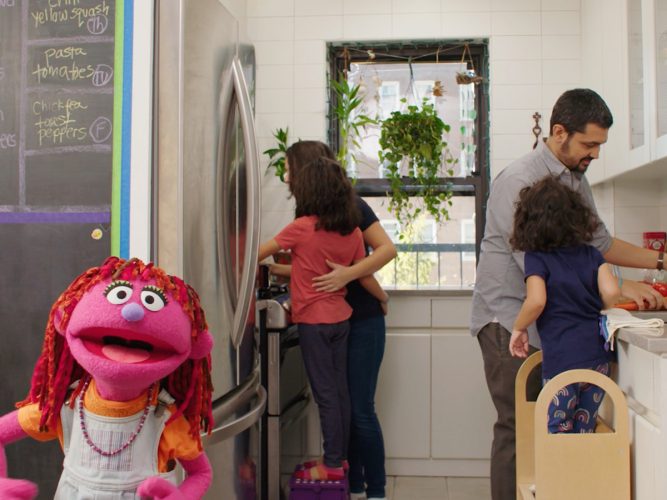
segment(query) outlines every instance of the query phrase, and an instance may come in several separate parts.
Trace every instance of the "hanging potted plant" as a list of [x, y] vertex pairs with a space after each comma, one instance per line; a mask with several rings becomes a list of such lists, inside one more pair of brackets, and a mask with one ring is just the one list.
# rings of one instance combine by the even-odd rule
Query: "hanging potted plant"
[[[451, 185], [442, 185], [441, 178], [453, 175], [453, 167], [456, 161], [449, 150], [447, 142], [443, 138], [451, 129], [437, 114], [433, 105], [425, 99], [421, 106], [410, 105], [403, 111], [395, 111], [382, 122], [381, 129], [379, 159], [385, 170], [385, 176], [390, 182], [389, 201], [389, 211], [393, 213], [402, 227], [400, 238], [403, 239], [404, 229], [408, 229], [414, 220], [423, 213], [429, 214], [439, 223], [449, 219], [449, 208], [452, 204], [452, 196]], [[410, 194], [404, 187], [409, 186]], [[406, 103], [406, 98], [400, 102]]]

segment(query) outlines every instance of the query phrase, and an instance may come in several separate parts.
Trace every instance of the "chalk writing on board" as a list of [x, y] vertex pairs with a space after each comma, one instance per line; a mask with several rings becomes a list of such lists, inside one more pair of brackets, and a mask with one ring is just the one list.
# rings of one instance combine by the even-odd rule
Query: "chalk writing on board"
[[89, 6], [81, 6], [81, 0], [49, 0], [48, 5], [42, 8], [30, 11], [30, 17], [34, 27], [37, 28], [43, 25], [52, 24], [67, 24], [74, 25], [80, 28], [85, 26], [87, 30], [90, 34], [97, 35], [104, 33], [107, 29], [109, 25], [110, 6], [106, 0], [104, 0], [95, 5]]
[[112, 107], [112, 95], [108, 93], [104, 94], [88, 93], [65, 95], [59, 92], [47, 92], [40, 90], [37, 94], [29, 93], [30, 111], [30, 119], [27, 123], [31, 125], [26, 131], [26, 148], [31, 149], [36, 149], [69, 146], [84, 146], [103, 143], [110, 140], [112, 132], [112, 123], [108, 116]]
[[110, 85], [113, 79], [113, 52], [109, 50], [109, 45], [105, 43], [89, 43], [73, 45], [54, 45], [42, 46], [31, 46], [29, 53], [29, 85], [72, 84], [85, 87], [91, 85], [97, 87]]

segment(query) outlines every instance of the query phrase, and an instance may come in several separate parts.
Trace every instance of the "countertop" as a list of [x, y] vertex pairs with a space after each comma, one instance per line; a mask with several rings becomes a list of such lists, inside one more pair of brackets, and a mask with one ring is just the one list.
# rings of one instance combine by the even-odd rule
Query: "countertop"
[[[629, 332], [624, 329], [620, 329], [617, 335], [617, 339], [645, 350], [654, 354], [667, 356], [667, 329], [664, 330], [662, 336], [656, 336], [645, 334]], [[667, 325], [667, 310], [659, 311], [633, 311], [632, 314], [637, 317], [644, 319], [655, 318], [661, 318]]]

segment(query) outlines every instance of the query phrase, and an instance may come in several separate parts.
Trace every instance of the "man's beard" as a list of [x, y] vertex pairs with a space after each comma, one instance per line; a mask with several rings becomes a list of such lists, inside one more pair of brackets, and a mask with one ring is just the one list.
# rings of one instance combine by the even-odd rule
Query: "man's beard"
[[562, 158], [566, 160], [566, 161], [561, 160], [563, 163], [569, 170], [583, 174], [586, 172], [588, 167], [593, 160], [591, 156], [587, 155], [587, 156], [579, 160], [575, 160], [569, 156], [570, 147], [570, 143], [571, 137], [568, 137], [564, 144], [560, 148]]

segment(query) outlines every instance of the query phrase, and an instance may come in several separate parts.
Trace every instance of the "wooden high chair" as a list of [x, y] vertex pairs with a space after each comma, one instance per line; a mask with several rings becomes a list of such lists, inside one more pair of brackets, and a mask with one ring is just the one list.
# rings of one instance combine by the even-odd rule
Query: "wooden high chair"
[[537, 351], [528, 357], [524, 362], [517, 373], [515, 381], [515, 418], [516, 440], [516, 475], [517, 499], [531, 500], [535, 497], [528, 488], [535, 483], [534, 454], [535, 447], [534, 442], [534, 427], [535, 401], [528, 401], [526, 395], [526, 388], [528, 377], [532, 372], [542, 361], [542, 351]]
[[[564, 372], [551, 379], [543, 388], [535, 404], [534, 443], [536, 500], [588, 500], [592, 499], [627, 500], [631, 499], [630, 476], [630, 457], [628, 408], [624, 395], [618, 386], [608, 377], [592, 370], [575, 369]], [[603, 389], [613, 405], [613, 430], [605, 425], [596, 427], [596, 433], [582, 434], [549, 434], [547, 427], [547, 413], [550, 402], [560, 389], [570, 384], [583, 382], [592, 383]]]

